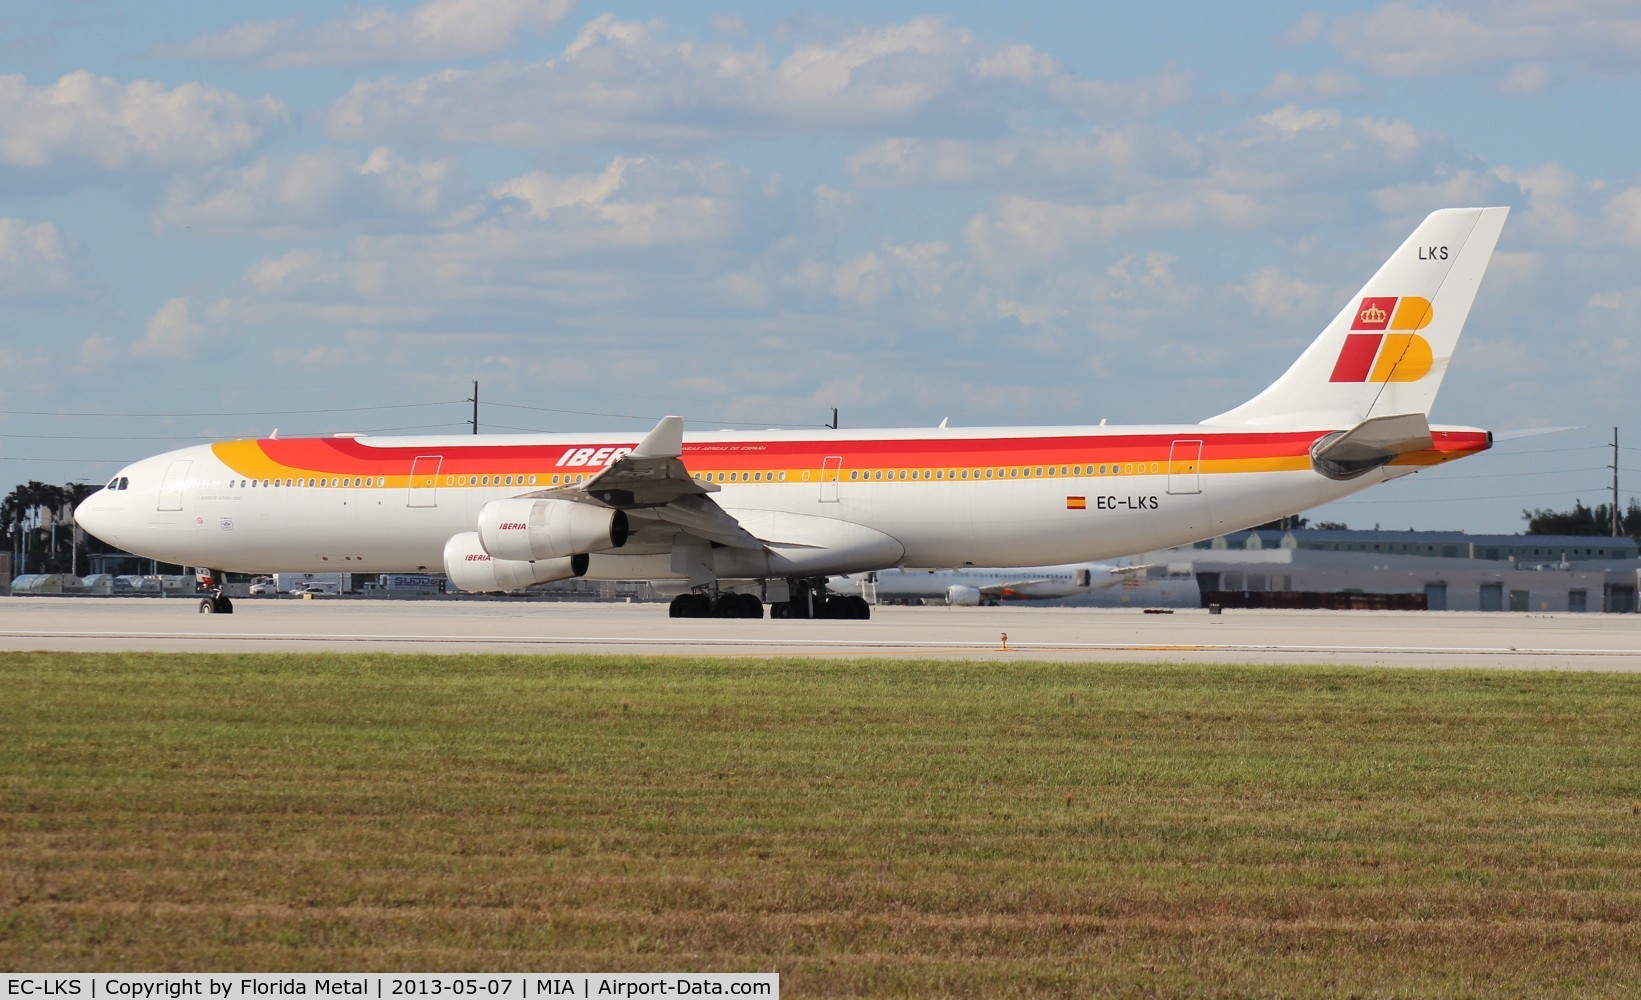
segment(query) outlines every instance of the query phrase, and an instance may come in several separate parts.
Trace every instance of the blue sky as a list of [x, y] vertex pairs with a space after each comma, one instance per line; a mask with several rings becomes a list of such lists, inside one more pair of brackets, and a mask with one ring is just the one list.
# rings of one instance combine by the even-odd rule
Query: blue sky
[[464, 430], [472, 379], [480, 380], [484, 430], [642, 429], [676, 411], [697, 427], [818, 425], [838, 406], [845, 426], [1190, 422], [1235, 406], [1272, 381], [1427, 212], [1455, 204], [1506, 204], [1514, 209], [1433, 418], [1505, 431], [1574, 424], [1583, 429], [1519, 441], [1312, 514], [1362, 527], [1520, 531], [1522, 508], [1605, 501], [1612, 426], [1630, 441], [1618, 458], [1630, 500], [1641, 438], [1624, 429], [1641, 363], [1633, 332], [1641, 315], [1641, 163], [1637, 157], [1641, 7], [1593, 0], [1329, 5], [934, 5], [907, 3], [586, 5], [567, 0], [432, 0], [419, 4], [66, 2], [5, 8], [0, 23], [0, 490], [29, 479], [101, 481], [126, 461], [199, 440], [265, 434]]

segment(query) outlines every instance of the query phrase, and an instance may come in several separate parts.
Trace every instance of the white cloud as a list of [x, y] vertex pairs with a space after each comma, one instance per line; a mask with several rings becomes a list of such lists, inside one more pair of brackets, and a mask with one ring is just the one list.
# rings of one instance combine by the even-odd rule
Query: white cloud
[[213, 86], [193, 82], [170, 88], [156, 82], [138, 81], [123, 86], [113, 79], [84, 71], [67, 74], [53, 84], [31, 88], [22, 76], [0, 76], [0, 166], [31, 172], [60, 185], [62, 173], [89, 170], [108, 173], [132, 169], [153, 171], [202, 166], [237, 157], [263, 142], [271, 132], [285, 126], [288, 116], [281, 102], [268, 98], [253, 102]]
[[52, 298], [64, 295], [71, 289], [74, 279], [74, 268], [71, 261], [71, 246], [52, 223], [31, 224], [20, 219], [0, 217], [0, 298], [21, 299]]
[[734, 195], [745, 187], [745, 172], [724, 163], [667, 163], [654, 159], [615, 156], [598, 175], [557, 176], [538, 171], [491, 186], [491, 197], [523, 203], [534, 232], [563, 234], [570, 246], [583, 251], [608, 246], [649, 246], [716, 242], [734, 231], [740, 223], [740, 207]]
[[210, 338], [207, 328], [193, 319], [189, 297], [184, 296], [172, 299], [159, 309], [149, 321], [143, 339], [132, 344], [130, 350], [132, 356], [140, 358], [158, 358], [170, 360], [188, 360], [196, 358], [199, 350]]
[[990, 142], [972, 142], [961, 140], [894, 138], [882, 141], [850, 156], [846, 162], [849, 172], [859, 182], [878, 185], [965, 184], [996, 180], [1016, 164], [1020, 152], [1018, 143], [1012, 141]]
[[1166, 196], [1133, 197], [1119, 203], [1096, 205], [1071, 204], [1016, 196], [1003, 196], [991, 212], [975, 216], [964, 229], [965, 238], [978, 258], [992, 265], [1013, 266], [1053, 257], [1070, 248], [1106, 242], [1120, 236], [1161, 231], [1181, 231], [1202, 228], [1244, 228], [1256, 223], [1262, 211], [1257, 200], [1248, 194], [1217, 190], [1205, 190]]
[[110, 337], [99, 335], [91, 335], [83, 340], [77, 352], [80, 368], [84, 370], [93, 370], [107, 367], [120, 359], [121, 353], [118, 342]]
[[379, 147], [360, 163], [339, 150], [318, 150], [278, 160], [262, 159], [245, 166], [177, 180], [155, 217], [161, 225], [222, 231], [267, 230], [288, 233], [322, 227], [389, 229], [426, 225], [470, 208], [471, 193], [459, 190], [450, 160], [409, 161]]
[[1355, 77], [1338, 70], [1325, 70], [1308, 77], [1300, 77], [1285, 71], [1278, 72], [1260, 94], [1263, 99], [1275, 101], [1307, 103], [1333, 101], [1361, 96], [1364, 92], [1362, 85]]
[[358, 7], [339, 17], [309, 27], [299, 18], [241, 24], [224, 31], [202, 35], [181, 44], [159, 47], [158, 54], [178, 58], [247, 62], [268, 67], [345, 66], [463, 58], [494, 53], [513, 46], [525, 32], [553, 28], [574, 8], [574, 0], [427, 0], [402, 14], [382, 7]]
[[1496, 88], [1499, 93], [1506, 96], [1533, 97], [1541, 95], [1547, 91], [1554, 82], [1554, 75], [1550, 68], [1541, 62], [1519, 64], [1510, 70], [1504, 79], [1499, 82]]
[[1463, 205], [1498, 204], [1509, 200], [1501, 196], [1497, 177], [1474, 170], [1462, 170], [1431, 179], [1395, 184], [1376, 189], [1370, 193], [1374, 204], [1387, 215], [1420, 217], [1437, 207]]
[[1328, 290], [1320, 285], [1285, 274], [1276, 266], [1262, 268], [1247, 277], [1246, 281], [1232, 289], [1258, 313], [1281, 317], [1300, 316], [1316, 314], [1325, 306], [1328, 298]]
[[1325, 26], [1325, 16], [1319, 12], [1311, 11], [1305, 13], [1292, 25], [1279, 34], [1274, 43], [1282, 47], [1292, 47], [1309, 43], [1319, 39]]
[[635, 160], [617, 155], [600, 174], [557, 177], [541, 172], [532, 173], [491, 187], [492, 197], [517, 199], [527, 203], [531, 217], [545, 221], [557, 210], [575, 206], [590, 207], [604, 204], [620, 189], [623, 174]]
[[660, 21], [623, 21], [608, 13], [589, 22], [555, 58], [527, 65], [500, 64], [473, 71], [449, 70], [408, 81], [385, 79], [359, 83], [331, 109], [330, 130], [339, 137], [383, 141], [402, 136], [513, 145], [602, 140], [679, 142], [712, 138], [842, 132], [970, 135], [1003, 130], [1010, 108], [1025, 104], [1057, 106], [1078, 114], [1131, 117], [1190, 97], [1189, 77], [1175, 71], [1127, 84], [1078, 79], [1028, 45], [990, 46], [935, 16], [866, 29], [839, 38], [800, 42], [784, 57], [731, 38], [673, 41]]
[[851, 260], [835, 266], [812, 260], [802, 262], [794, 273], [791, 284], [808, 292], [827, 295], [855, 306], [872, 308], [896, 297], [918, 302], [924, 308], [945, 308], [947, 304], [942, 302], [948, 292], [960, 286], [966, 267], [953, 259], [948, 244], [934, 242], [922, 244], [884, 244]]
[[261, 295], [270, 295], [294, 286], [311, 282], [321, 266], [324, 256], [316, 250], [297, 250], [280, 256], [259, 261], [245, 272], [242, 279]]
[[1526, 86], [1553, 64], [1573, 75], [1634, 75], [1641, 64], [1641, 8], [1608, 0], [1481, 0], [1463, 5], [1418, 3], [1396, 0], [1366, 12], [1332, 18], [1323, 30], [1344, 59], [1372, 73], [1396, 77], [1441, 76], [1509, 68], [1500, 92], [1531, 95], [1539, 91]]
[[1602, 209], [1610, 227], [1618, 234], [1619, 238], [1631, 244], [1641, 244], [1641, 187], [1631, 187], [1608, 199]]

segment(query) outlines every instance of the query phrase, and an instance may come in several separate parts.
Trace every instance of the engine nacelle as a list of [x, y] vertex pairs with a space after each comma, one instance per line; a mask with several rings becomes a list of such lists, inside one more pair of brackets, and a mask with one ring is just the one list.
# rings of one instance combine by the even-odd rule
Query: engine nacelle
[[621, 547], [629, 535], [628, 519], [622, 511], [594, 505], [555, 499], [507, 499], [488, 502], [479, 512], [477, 536], [483, 551], [498, 559], [526, 562], [557, 558]]
[[982, 596], [980, 590], [974, 587], [963, 585], [953, 585], [948, 587], [947, 594], [947, 603], [951, 606], [975, 607], [980, 605]]
[[534, 561], [522, 561], [495, 558], [482, 548], [478, 532], [465, 532], [453, 536], [447, 541], [444, 551], [444, 568], [450, 583], [459, 590], [470, 592], [492, 592], [518, 590], [536, 584], [583, 576], [587, 571], [590, 559], [586, 554]]

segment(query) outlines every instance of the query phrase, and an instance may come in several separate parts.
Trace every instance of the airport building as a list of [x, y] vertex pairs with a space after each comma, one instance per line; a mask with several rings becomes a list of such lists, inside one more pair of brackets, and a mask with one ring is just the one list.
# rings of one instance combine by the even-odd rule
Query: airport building
[[1636, 541], [1621, 537], [1498, 535], [1471, 535], [1461, 532], [1327, 531], [1242, 531], [1193, 546], [1148, 554], [1144, 559], [1162, 566], [1188, 564], [1201, 592], [1220, 595], [1247, 606], [1299, 606], [1287, 595], [1407, 595], [1407, 600], [1386, 602], [1383, 606], [1424, 607], [1430, 610], [1635, 613], [1641, 580], [1641, 556]]

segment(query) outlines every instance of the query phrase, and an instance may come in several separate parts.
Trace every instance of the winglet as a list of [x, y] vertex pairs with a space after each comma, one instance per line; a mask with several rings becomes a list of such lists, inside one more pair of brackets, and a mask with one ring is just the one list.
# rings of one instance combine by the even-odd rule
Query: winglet
[[644, 438], [631, 454], [635, 458], [677, 458], [681, 456], [684, 421], [681, 416], [665, 416]]

